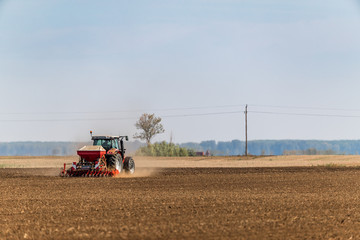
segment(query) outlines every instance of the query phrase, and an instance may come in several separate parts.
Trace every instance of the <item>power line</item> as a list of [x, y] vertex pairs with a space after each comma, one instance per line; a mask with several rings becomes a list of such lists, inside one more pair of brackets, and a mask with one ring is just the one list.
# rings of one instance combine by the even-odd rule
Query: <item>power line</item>
[[[0, 119], [0, 122], [65, 122], [88, 121], [100, 121], [131, 120], [139, 118], [137, 117], [104, 117], [86, 118], [83, 117], [79, 118], [57, 119], [51, 118], [53, 119]], [[247, 113], [262, 114], [280, 115], [299, 116], [322, 117], [354, 118], [360, 118], [360, 115], [353, 115], [331, 114], [309, 113], [284, 112], [270, 111], [257, 111], [251, 110]], [[244, 112], [237, 109], [237, 111], [226, 111], [216, 112], [196, 113], [175, 114], [167, 115], [160, 115], [160, 117], [165, 118], [195, 117], [198, 116], [224, 115], [231, 114], [239, 114]], [[235, 105], [222, 105], [216, 106], [194, 107], [172, 108], [157, 109], [157, 111], [167, 111], [204, 109], [215, 108], [242, 107], [247, 105], [241, 105], [237, 104]], [[91, 112], [70, 112], [30, 113], [31, 114], [74, 114], [97, 113], [95, 114], [104, 113], [117, 113], [140, 112], [145, 112], [142, 110], [133, 110], [131, 111]], [[326, 110], [339, 110], [348, 111], [343, 109], [332, 108], [298, 107], [282, 106], [266, 105], [249, 105], [249, 106], [285, 108], [297, 109]], [[26, 113], [8, 113], [11, 114], [28, 114]], [[0, 113], [0, 115], [7, 115], [4, 113]]]
[[322, 107], [318, 107], [300, 106], [294, 106], [276, 105], [263, 105], [253, 104], [249, 104], [249, 106], [257, 107], [272, 108], [292, 109], [296, 109], [311, 110], [315, 110], [332, 111], [360, 111], [360, 109], [354, 109], [338, 108]]
[[279, 115], [283, 115], [300, 116], [305, 116], [322, 117], [331, 117], [348, 118], [360, 118], [360, 115], [347, 115], [329, 114], [325, 114], [307, 113], [293, 113], [277, 112], [259, 111], [248, 111], [248, 112], [260, 114], [266, 114]]
[[[195, 110], [210, 109], [233, 108], [243, 108], [247, 104], [234, 104], [230, 105], [221, 105], [209, 106], [187, 107], [161, 108], [147, 109], [122, 110], [110, 111], [80, 111], [58, 112], [0, 112], [0, 115], [41, 115], [74, 114], [110, 114], [123, 113], [121, 114], [130, 113], [158, 112], [180, 111], [185, 110]], [[275, 105], [248, 104], [249, 107], [273, 108], [289, 109], [296, 110], [294, 109], [310, 110], [333, 111], [360, 111], [360, 109], [333, 108], [319, 107], [297, 106]]]
[[176, 115], [160, 116], [163, 118], [181, 117], [185, 117], [200, 116], [218, 115], [232, 114], [236, 114], [243, 113], [243, 111], [231, 111], [227, 112], [215, 112], [207, 113], [191, 114], [182, 114]]
[[[102, 118], [80, 118], [58, 119], [0, 119], [0, 122], [69, 122], [90, 121], [106, 121], [129, 120], [133, 120], [138, 118], [136, 117], [106, 117]], [[299, 116], [322, 117], [327, 117], [350, 118], [360, 118], [360, 115], [350, 115], [328, 114], [304, 113], [283, 112], [261, 111], [256, 111], [248, 110], [247, 113], [261, 114], [278, 115]], [[162, 118], [175, 118], [188, 117], [205, 116], [218, 115], [239, 114], [244, 112], [242, 111], [228, 111], [226, 112], [210, 112], [206, 113], [188, 114], [181, 114], [169, 115], [159, 116]]]
[[[57, 122], [88, 121], [99, 121], [120, 120], [128, 120], [139, 119], [136, 117], [118, 117], [116, 118], [83, 118], [63, 119], [14, 119], [10, 120], [8, 119], [0, 119], [0, 122]], [[211, 112], [207, 113], [189, 114], [183, 114], [171, 115], [159, 116], [162, 118], [173, 118], [186, 117], [203, 116], [218, 115], [235, 114], [244, 113], [241, 111], [230, 111], [228, 112]]]
[[108, 111], [81, 111], [59, 112], [15, 112], [1, 113], [0, 111], [0, 115], [45, 115], [50, 114], [48, 115], [65, 114], [100, 114], [121, 113], [133, 113], [154, 112], [170, 111], [187, 110], [191, 110], [210, 109], [223, 108], [242, 107], [246, 105], [244, 104], [236, 104], [232, 105], [224, 105], [210, 106], [188, 107], [169, 108], [147, 109], [126, 110]]

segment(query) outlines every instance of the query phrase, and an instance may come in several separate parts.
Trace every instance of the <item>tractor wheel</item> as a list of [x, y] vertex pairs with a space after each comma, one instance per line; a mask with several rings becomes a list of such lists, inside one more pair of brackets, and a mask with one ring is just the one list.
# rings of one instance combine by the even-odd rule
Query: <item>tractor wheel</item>
[[124, 163], [124, 168], [125, 172], [132, 174], [135, 172], [135, 163], [133, 159], [131, 158], [133, 157], [126, 157]]
[[107, 165], [110, 170], [114, 170], [116, 169], [120, 172], [122, 171], [123, 165], [122, 167], [122, 162], [119, 154], [115, 154], [115, 155], [110, 156], [107, 161]]

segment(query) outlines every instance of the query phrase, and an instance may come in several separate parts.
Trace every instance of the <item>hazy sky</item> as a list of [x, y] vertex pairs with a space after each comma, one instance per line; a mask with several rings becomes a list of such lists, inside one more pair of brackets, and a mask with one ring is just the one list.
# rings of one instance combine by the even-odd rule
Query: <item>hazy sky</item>
[[169, 140], [171, 133], [175, 142], [210, 140], [224, 141], [235, 139], [244, 140], [244, 105], [249, 103], [249, 139], [360, 139], [360, 3], [354, 0], [237, 0], [200, 0], [142, 1], [42, 0], [0, 0], [0, 141], [52, 141], [56, 140], [69, 141], [89, 140], [88, 130], [92, 129], [97, 134], [125, 134], [132, 136], [136, 131], [134, 124], [142, 112], [149, 112], [162, 117], [166, 132], [154, 140]]

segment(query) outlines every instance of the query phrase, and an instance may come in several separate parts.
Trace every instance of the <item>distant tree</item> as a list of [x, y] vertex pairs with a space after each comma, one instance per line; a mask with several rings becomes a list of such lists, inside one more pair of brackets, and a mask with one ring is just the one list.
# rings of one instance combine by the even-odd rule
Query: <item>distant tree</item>
[[161, 123], [161, 118], [159, 117], [155, 117], [155, 115], [153, 114], [148, 114], [144, 113], [139, 119], [136, 123], [135, 125], [138, 130], [141, 130], [141, 132], [134, 135], [134, 138], [137, 138], [142, 140], [146, 140], [147, 145], [150, 146], [151, 144], [151, 140], [155, 135], [163, 133], [165, 131]]
[[188, 149], [188, 156], [196, 156], [196, 152], [192, 149]]
[[179, 156], [181, 157], [185, 157], [188, 156], [188, 150], [185, 148], [180, 148], [179, 152]]

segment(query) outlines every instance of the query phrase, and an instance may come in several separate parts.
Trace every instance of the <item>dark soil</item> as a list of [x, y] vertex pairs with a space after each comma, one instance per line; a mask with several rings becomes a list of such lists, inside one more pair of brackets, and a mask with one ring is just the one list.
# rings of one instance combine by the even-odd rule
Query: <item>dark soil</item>
[[151, 176], [132, 178], [64, 178], [52, 176], [58, 169], [0, 169], [0, 187], [1, 191], [0, 206], [0, 239], [221, 239], [351, 239], [360, 239], [360, 168], [306, 167], [304, 168], [225, 168], [221, 169], [209, 168], [184, 168], [164, 169]]

